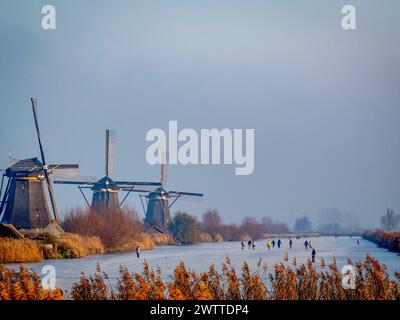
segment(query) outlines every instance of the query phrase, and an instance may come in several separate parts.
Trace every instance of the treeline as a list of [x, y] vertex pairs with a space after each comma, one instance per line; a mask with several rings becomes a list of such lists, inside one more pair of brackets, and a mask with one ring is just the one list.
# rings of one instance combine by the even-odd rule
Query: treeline
[[399, 226], [400, 222], [400, 214], [395, 213], [393, 209], [387, 209], [386, 214], [380, 217], [380, 223], [383, 230], [367, 231], [363, 232], [363, 238], [375, 243], [379, 246], [395, 252], [400, 252], [400, 232], [393, 231]]
[[273, 222], [271, 218], [265, 217], [260, 221], [252, 217], [245, 217], [240, 224], [228, 224], [224, 223], [219, 213], [215, 210], [209, 210], [202, 215], [202, 220], [200, 221], [195, 217], [187, 213], [181, 212], [177, 212], [172, 219], [170, 229], [175, 238], [182, 243], [194, 243], [202, 241], [207, 238], [211, 241], [236, 241], [241, 240], [243, 241], [261, 239], [267, 234], [283, 234], [291, 232], [286, 224]]
[[400, 252], [400, 232], [380, 231], [377, 231], [373, 232], [366, 232], [363, 234], [363, 238], [375, 243], [379, 246], [395, 252]]

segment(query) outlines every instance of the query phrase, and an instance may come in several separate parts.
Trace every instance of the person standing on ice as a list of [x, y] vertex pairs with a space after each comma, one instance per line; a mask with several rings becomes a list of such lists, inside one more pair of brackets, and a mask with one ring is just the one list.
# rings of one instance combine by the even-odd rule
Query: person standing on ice
[[292, 249], [292, 246], [293, 242], [291, 238], [289, 241], [289, 248]]
[[277, 244], [279, 249], [281, 247], [281, 243], [282, 243], [280, 239], [279, 238]]
[[271, 242], [269, 241], [267, 241], [267, 246], [268, 250], [270, 250], [271, 244]]
[[308, 242], [307, 239], [304, 243], [305, 249], [308, 250]]
[[313, 249], [311, 254], [312, 258], [312, 263], [315, 263], [315, 257], [316, 253], [315, 249]]
[[272, 247], [275, 248], [275, 240], [272, 240]]
[[241, 245], [241, 249], [244, 250], [245, 246], [245, 245], [242, 240]]
[[138, 259], [140, 256], [140, 247], [139, 244], [136, 248], [136, 253]]

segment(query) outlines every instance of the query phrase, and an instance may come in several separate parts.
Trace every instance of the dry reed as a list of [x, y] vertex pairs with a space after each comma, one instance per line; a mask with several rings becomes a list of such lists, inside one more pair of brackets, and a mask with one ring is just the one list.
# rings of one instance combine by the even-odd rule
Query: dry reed
[[36, 262], [43, 260], [43, 255], [36, 242], [31, 240], [25, 239], [0, 238], [0, 264], [13, 263]]
[[43, 288], [39, 277], [35, 272], [27, 270], [26, 268], [20, 267], [18, 272], [0, 265], [0, 301], [3, 300], [61, 300], [64, 298], [61, 290], [57, 288], [54, 290], [48, 290]]
[[107, 276], [101, 272], [99, 265], [94, 277], [82, 275], [80, 281], [74, 284], [71, 295], [73, 299], [80, 300], [92, 299], [143, 300], [158, 300], [162, 299], [179, 300], [321, 300], [400, 300], [400, 273], [397, 272], [393, 279], [389, 277], [385, 267], [372, 257], [367, 256], [365, 261], [356, 263], [356, 289], [344, 289], [342, 285], [342, 275], [334, 258], [330, 262], [326, 269], [324, 260], [320, 261], [324, 268], [318, 272], [310, 261], [297, 267], [295, 259], [293, 263], [294, 268], [280, 263], [275, 264], [273, 272], [269, 274], [267, 266], [258, 261], [256, 270], [252, 272], [247, 263], [243, 263], [241, 275], [237, 274], [228, 257], [223, 264], [221, 274], [216, 270], [215, 266], [211, 264], [209, 271], [198, 274], [192, 270], [188, 269], [183, 262], [180, 262], [174, 271], [170, 281], [162, 282], [160, 269], [152, 270], [145, 261], [143, 274], [131, 274], [126, 267], [121, 267], [117, 285], [113, 288], [106, 284]]

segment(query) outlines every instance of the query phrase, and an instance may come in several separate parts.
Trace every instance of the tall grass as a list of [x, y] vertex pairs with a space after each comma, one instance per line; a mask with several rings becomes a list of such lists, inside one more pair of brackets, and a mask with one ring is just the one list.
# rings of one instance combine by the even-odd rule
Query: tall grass
[[0, 300], [29, 300], [62, 299], [67, 298], [75, 300], [229, 300], [400, 300], [400, 272], [396, 273], [393, 279], [389, 277], [385, 267], [372, 257], [367, 256], [365, 261], [354, 264], [349, 259], [346, 263], [354, 265], [356, 272], [356, 289], [344, 289], [342, 285], [342, 275], [334, 258], [328, 264], [321, 258], [320, 263], [320, 271], [316, 270], [310, 260], [298, 266], [295, 260], [290, 264], [276, 263], [269, 273], [267, 263], [258, 262], [254, 271], [244, 262], [240, 271], [236, 271], [228, 257], [222, 265], [220, 273], [212, 263], [207, 272], [198, 273], [186, 267], [182, 261], [178, 264], [167, 282], [162, 280], [160, 268], [154, 270], [144, 261], [143, 273], [130, 273], [127, 267], [121, 266], [116, 284], [112, 286], [109, 277], [98, 265], [93, 276], [82, 274], [78, 282], [73, 284], [70, 295], [66, 297], [60, 289], [46, 290], [42, 288], [39, 276], [34, 272], [21, 267], [18, 272], [0, 265]]
[[101, 254], [105, 252], [103, 245], [99, 237], [80, 236], [76, 234], [65, 233], [56, 237], [51, 237], [46, 239], [46, 242], [52, 244], [53, 249], [49, 251], [43, 248], [45, 259], [57, 258], [81, 258], [91, 254]]
[[[342, 285], [342, 275], [334, 258], [328, 265], [321, 259], [321, 271], [317, 271], [309, 259], [306, 264], [298, 266], [295, 259], [292, 265], [280, 263], [274, 265], [272, 272], [268, 272], [268, 265], [259, 261], [255, 270], [251, 271], [248, 264], [244, 262], [239, 275], [228, 258], [223, 264], [221, 272], [212, 264], [207, 272], [197, 273], [193, 270], [188, 269], [183, 262], [179, 263], [168, 282], [162, 281], [160, 268], [153, 271], [145, 261], [142, 273], [130, 273], [127, 267], [121, 267], [116, 286], [112, 287], [107, 275], [98, 266], [94, 276], [81, 275], [80, 281], [74, 284], [71, 293], [71, 298], [75, 300], [158, 300], [162, 299], [177, 300], [320, 300], [383, 300], [400, 299], [400, 273], [396, 273], [394, 280], [390, 278], [385, 267], [372, 257], [367, 256], [365, 261], [354, 264], [356, 271], [356, 289], [344, 289]], [[353, 264], [349, 259], [348, 263]]]
[[44, 289], [41, 284], [39, 276], [34, 272], [21, 267], [18, 272], [0, 265], [0, 300], [61, 300], [64, 298], [61, 289], [50, 290]]
[[71, 258], [81, 258], [91, 254], [99, 254], [104, 253], [104, 248], [99, 237], [83, 237], [75, 234], [65, 233], [56, 236], [44, 233], [42, 233], [39, 240], [3, 238], [0, 238], [0, 264], [34, 262], [38, 262], [44, 259]]
[[27, 239], [0, 238], [0, 264], [11, 263], [37, 262], [42, 260], [43, 256], [42, 252], [39, 248], [37, 242]]

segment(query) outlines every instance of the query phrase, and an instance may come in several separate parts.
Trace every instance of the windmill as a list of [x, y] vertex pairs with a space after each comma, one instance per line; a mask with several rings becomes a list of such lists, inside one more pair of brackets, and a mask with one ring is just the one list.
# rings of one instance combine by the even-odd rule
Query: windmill
[[[203, 194], [199, 193], [184, 192], [178, 191], [167, 191], [164, 189], [165, 171], [165, 164], [162, 156], [161, 164], [160, 185], [158, 188], [152, 191], [134, 189], [133, 192], [139, 192], [142, 206], [145, 213], [145, 222], [160, 232], [164, 232], [170, 223], [171, 221], [171, 216], [170, 209], [178, 199], [188, 197], [203, 197]], [[147, 209], [145, 209], [143, 198], [145, 198]]]
[[[105, 176], [99, 180], [95, 179], [84, 179], [75, 180], [55, 179], [54, 184], [62, 184], [77, 185], [88, 207], [98, 212], [99, 212], [105, 209], [120, 209], [123, 204], [131, 192], [135, 190], [136, 186], [151, 187], [160, 186], [160, 182], [147, 182], [125, 181], [114, 181], [111, 177], [114, 173], [115, 148], [116, 136], [115, 130], [106, 130], [105, 155]], [[89, 202], [83, 190], [89, 189], [93, 192], [91, 205]], [[127, 191], [127, 192], [122, 201], [119, 200], [119, 190]]]
[[[32, 158], [19, 161], [13, 158], [8, 168], [3, 173], [0, 188], [0, 197], [2, 196], [0, 206], [0, 210], [1, 224], [11, 224], [18, 229], [43, 228], [49, 225], [53, 221], [58, 224], [58, 216], [51, 175], [58, 176], [67, 176], [72, 177], [78, 174], [79, 166], [74, 164], [67, 164], [47, 165], [40, 134], [37, 113], [37, 98], [31, 98], [32, 108], [41, 157], [41, 161], [37, 158]], [[3, 188], [6, 177], [7, 181], [3, 194]]]

